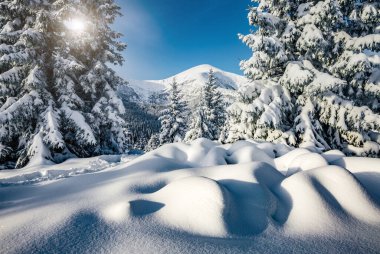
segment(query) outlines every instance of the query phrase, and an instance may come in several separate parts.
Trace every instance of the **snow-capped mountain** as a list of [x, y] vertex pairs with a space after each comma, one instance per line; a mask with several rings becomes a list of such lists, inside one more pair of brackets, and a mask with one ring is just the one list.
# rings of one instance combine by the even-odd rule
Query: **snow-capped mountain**
[[161, 80], [147, 80], [143, 81], [139, 80], [130, 80], [128, 86], [121, 89], [133, 89], [136, 98], [140, 101], [148, 103], [165, 103], [165, 96], [166, 92], [174, 78], [178, 83], [186, 101], [190, 102], [194, 102], [197, 98], [201, 90], [208, 78], [208, 74], [211, 68], [214, 71], [218, 84], [220, 90], [225, 96], [227, 100], [234, 97], [238, 87], [247, 82], [245, 77], [232, 73], [221, 70], [220, 69], [210, 65], [204, 64], [192, 68], [171, 77]]

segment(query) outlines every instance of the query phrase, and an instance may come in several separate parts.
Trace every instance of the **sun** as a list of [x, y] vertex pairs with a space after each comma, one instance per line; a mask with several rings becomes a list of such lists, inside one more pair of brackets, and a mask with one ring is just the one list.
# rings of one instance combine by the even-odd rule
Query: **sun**
[[86, 24], [84, 20], [80, 19], [71, 19], [64, 22], [66, 27], [70, 30], [76, 33], [80, 33], [84, 31], [86, 28]]

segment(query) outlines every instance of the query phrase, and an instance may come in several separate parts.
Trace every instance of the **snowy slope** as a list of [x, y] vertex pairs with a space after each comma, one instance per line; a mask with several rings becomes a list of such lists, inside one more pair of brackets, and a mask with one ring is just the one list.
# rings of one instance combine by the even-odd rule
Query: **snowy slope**
[[186, 100], [190, 102], [194, 101], [196, 96], [199, 95], [200, 90], [204, 85], [208, 78], [208, 72], [212, 69], [214, 70], [216, 79], [221, 92], [224, 94], [227, 99], [233, 97], [237, 88], [243, 84], [248, 83], [245, 77], [232, 73], [226, 72], [210, 65], [204, 64], [206, 65], [200, 65], [192, 68], [176, 75], [163, 80], [153, 80], [143, 81], [133, 80], [129, 81], [129, 85], [136, 93], [143, 102], [149, 102], [149, 97], [152, 95], [157, 95], [164, 94], [170, 86], [170, 84], [173, 80], [175, 78], [180, 85], [180, 89], [184, 95]]
[[[30, 179], [20, 186], [24, 171], [20, 170], [10, 178], [9, 172], [0, 176], [7, 185], [0, 187], [0, 253], [233, 253], [377, 253], [380, 249], [380, 188], [380, 160], [368, 158], [348, 158], [338, 151], [330, 151], [320, 155], [303, 148], [294, 149], [284, 145], [243, 141], [230, 145], [220, 145], [201, 138], [190, 145], [180, 143], [167, 145], [131, 161], [111, 165], [102, 171], [52, 181], [45, 179], [37, 184], [31, 184]], [[71, 163], [66, 167], [76, 167]]]
[[130, 161], [139, 156], [135, 155], [103, 155], [98, 157], [88, 158], [75, 158], [69, 159], [62, 163], [56, 165], [52, 162], [44, 164], [43, 162], [39, 165], [33, 164], [29, 164], [29, 166], [19, 169], [0, 170], [0, 186], [4, 186], [21, 185], [42, 182], [50, 180], [54, 180], [71, 177], [83, 174], [94, 173], [111, 168], [121, 163]]

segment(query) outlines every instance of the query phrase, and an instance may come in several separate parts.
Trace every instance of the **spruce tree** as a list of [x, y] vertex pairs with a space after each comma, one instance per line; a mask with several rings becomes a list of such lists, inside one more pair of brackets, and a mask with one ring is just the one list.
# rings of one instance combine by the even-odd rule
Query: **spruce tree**
[[205, 113], [206, 125], [207, 125], [211, 135], [211, 140], [216, 140], [219, 138], [221, 130], [224, 125], [226, 120], [225, 103], [223, 99], [222, 93], [218, 90], [217, 81], [213, 70], [211, 68], [208, 75], [208, 80], [205, 85], [203, 99], [204, 100], [203, 104], [205, 108]]
[[163, 110], [159, 119], [161, 122], [161, 127], [159, 136], [160, 144], [161, 145], [169, 143], [178, 142], [183, 141], [186, 129], [186, 121], [185, 117], [186, 111], [186, 105], [182, 98], [177, 81], [174, 79], [170, 85], [169, 95], [168, 99], [169, 101], [166, 109]]
[[266, 81], [256, 81], [250, 84], [239, 87], [237, 101], [230, 106], [227, 110], [228, 114], [228, 120], [220, 140], [229, 143], [244, 139], [251, 139], [264, 140], [272, 142], [282, 142], [295, 144], [294, 137], [288, 130], [290, 127], [291, 123], [287, 122], [287, 115], [291, 113], [292, 109], [290, 94], [278, 84], [268, 80]]
[[[46, 30], [45, 25], [48, 5], [32, 1], [3, 1], [0, 5], [0, 30], [0, 112], [0, 163], [7, 164], [16, 161], [20, 164], [24, 164], [25, 158], [36, 153], [37, 147], [44, 138], [47, 143], [54, 143], [57, 149], [64, 147], [59, 133], [54, 132], [56, 122], [53, 120], [49, 121], [50, 116], [54, 116], [53, 108], [49, 105], [53, 98], [48, 86], [48, 78], [44, 67], [48, 59], [44, 51], [48, 43], [44, 34]], [[51, 124], [48, 131], [44, 122]], [[34, 139], [35, 146], [30, 146]]]
[[[128, 140], [125, 122], [122, 117], [125, 111], [122, 103], [115, 92], [116, 87], [123, 82], [107, 64], [121, 64], [123, 60], [119, 52], [126, 47], [117, 40], [121, 35], [111, 30], [110, 25], [119, 14], [119, 7], [111, 0], [91, 1], [87, 0], [27, 1], [15, 0], [17, 1], [3, 1], [0, 6], [0, 163], [16, 162], [17, 167], [23, 166], [30, 162], [54, 161], [59, 162], [66, 158], [75, 156], [82, 157], [105, 153], [122, 153], [126, 147]], [[76, 30], [71, 27], [72, 22], [80, 20], [83, 30]]]
[[156, 149], [160, 146], [160, 138], [158, 133], [154, 133], [149, 140], [144, 150], [147, 152], [152, 151]]
[[210, 69], [207, 82], [201, 92], [200, 97], [200, 101], [198, 106], [193, 114], [189, 129], [186, 135], [185, 140], [187, 142], [203, 137], [212, 140], [218, 140], [222, 129], [226, 119], [225, 107], [223, 99], [221, 92], [217, 88], [217, 80], [212, 69]]
[[186, 142], [190, 142], [199, 138], [207, 138], [213, 140], [213, 136], [212, 131], [210, 128], [209, 121], [208, 122], [207, 117], [205, 114], [205, 109], [206, 109], [202, 104], [197, 107], [197, 108], [193, 114], [192, 113], [192, 118], [187, 132], [184, 141]]
[[[330, 0], [320, 1], [270, 1], [259, 1], [258, 6], [250, 7], [249, 22], [255, 28], [251, 34], [239, 36], [253, 51], [253, 57], [241, 63], [241, 67], [254, 86], [265, 82], [267, 89], [260, 91], [258, 96], [267, 97], [263, 92], [280, 87], [284, 90], [280, 100], [288, 106], [284, 115], [284, 110], [272, 112], [282, 123], [274, 127], [280, 137], [278, 140], [301, 146], [315, 146], [322, 150], [333, 148], [343, 149], [348, 153], [354, 153], [364, 155], [379, 155], [379, 137], [380, 128], [379, 105], [379, 65], [378, 61], [380, 40], [378, 25], [380, 20], [379, 3], [375, 1], [364, 1], [358, 2], [353, 0], [343, 1]], [[232, 116], [232, 128], [238, 129], [237, 133], [243, 133], [245, 121], [235, 124]], [[260, 128], [261, 121], [253, 122], [254, 128]], [[291, 104], [284, 102], [290, 93]], [[239, 108], [240, 102], [236, 102], [231, 108]], [[244, 114], [245, 110], [234, 110], [238, 114]], [[255, 109], [254, 103], [247, 104]]]

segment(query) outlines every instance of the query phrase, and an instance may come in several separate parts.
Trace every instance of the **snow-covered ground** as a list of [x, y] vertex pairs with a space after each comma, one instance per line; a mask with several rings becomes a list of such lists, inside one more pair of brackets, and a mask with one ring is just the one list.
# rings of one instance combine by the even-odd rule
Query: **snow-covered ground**
[[4, 172], [0, 172], [1, 183], [0, 192], [0, 253], [254, 253], [379, 253], [380, 246], [380, 159], [345, 157], [339, 150], [320, 154], [304, 149], [295, 149], [282, 145], [241, 141], [231, 145], [219, 145], [203, 138], [189, 145], [179, 143], [167, 145], [135, 159], [130, 158], [104, 157], [81, 160], [72, 160], [60, 165], [45, 166], [42, 170], [37, 167]]
[[64, 178], [66, 178], [82, 174], [93, 173], [108, 169], [109, 170], [121, 163], [128, 162], [138, 157], [138, 155], [105, 155], [86, 159], [70, 159], [61, 164], [55, 165], [53, 162], [40, 165], [33, 164], [22, 169], [0, 170], [0, 186], [22, 185]]

